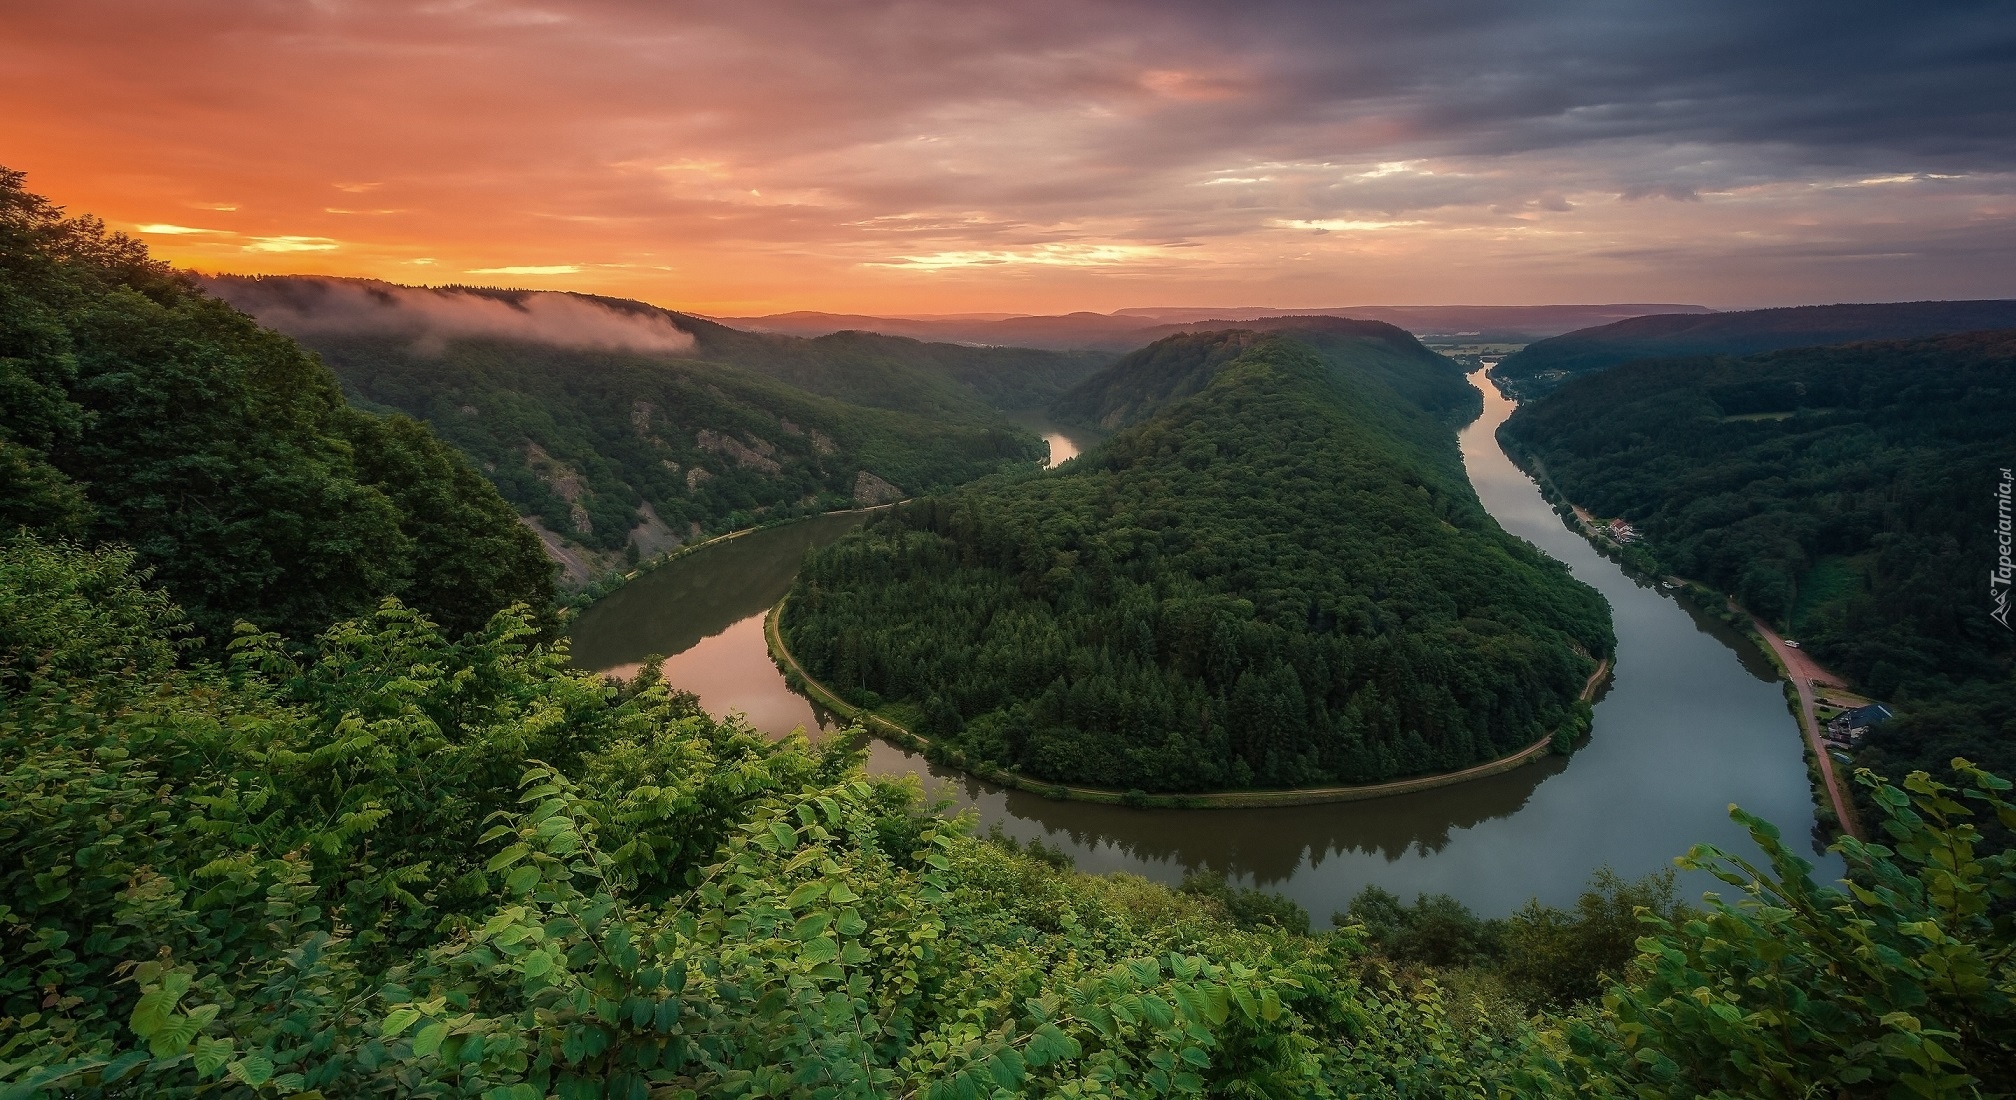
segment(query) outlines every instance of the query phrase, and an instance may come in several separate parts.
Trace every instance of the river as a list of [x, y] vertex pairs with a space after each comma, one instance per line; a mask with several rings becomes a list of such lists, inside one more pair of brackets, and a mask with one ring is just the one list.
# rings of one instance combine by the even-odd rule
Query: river
[[[1452, 787], [1364, 802], [1259, 810], [1153, 810], [1056, 801], [979, 782], [881, 742], [872, 743], [867, 767], [879, 775], [917, 774], [930, 792], [1023, 840], [1039, 837], [1071, 854], [1082, 871], [1128, 871], [1170, 883], [1201, 866], [1284, 895], [1306, 907], [1319, 923], [1371, 883], [1410, 899], [1419, 893], [1449, 893], [1484, 915], [1504, 915], [1534, 897], [1554, 905], [1570, 905], [1599, 866], [1632, 878], [1661, 869], [1697, 841], [1748, 854], [1749, 840], [1726, 816], [1731, 802], [1765, 818], [1802, 846], [1814, 823], [1798, 729], [1767, 660], [1740, 636], [1625, 573], [1562, 523], [1533, 484], [1499, 449], [1493, 433], [1513, 408], [1480, 373], [1485, 413], [1460, 434], [1463, 458], [1481, 501], [1504, 528], [1558, 559], [1611, 602], [1618, 643], [1615, 674], [1596, 704], [1591, 736], [1579, 752]], [[840, 514], [748, 534], [692, 553], [638, 579], [582, 613], [572, 631], [575, 663], [589, 669], [632, 673], [647, 655], [664, 655], [667, 680], [696, 693], [711, 713], [743, 712], [755, 727], [774, 733], [832, 728], [831, 717], [785, 687], [763, 644], [762, 616], [787, 591], [802, 555], [864, 521], [859, 514]], [[1053, 461], [1063, 462], [1092, 440], [1033, 418], [1026, 425], [1051, 440]], [[1681, 881], [1689, 898], [1720, 885], [1696, 873]], [[1814, 856], [1824, 878], [1840, 873], [1837, 856]]]

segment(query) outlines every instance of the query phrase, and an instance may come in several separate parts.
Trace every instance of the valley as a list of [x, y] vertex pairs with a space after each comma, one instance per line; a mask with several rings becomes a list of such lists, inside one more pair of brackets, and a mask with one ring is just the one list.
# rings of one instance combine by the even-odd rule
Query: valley
[[749, 333], [635, 302], [555, 293], [416, 288], [354, 280], [211, 278], [207, 290], [300, 339], [329, 365], [351, 399], [364, 408], [416, 417], [465, 454], [514, 506], [563, 568], [563, 587], [578, 591], [693, 540], [752, 525], [937, 491], [1042, 457], [1042, 444], [1011, 417], [1039, 405], [1109, 361], [1106, 353], [965, 347], [853, 332], [812, 339]]
[[6, 5], [0, 69], [0, 1100], [2016, 1100], [2016, 39], [2016, 4], [1282, 3], [178, 3], [72, 0]]
[[[1083, 871], [1125, 871], [1172, 884], [1202, 869], [1287, 897], [1318, 917], [1341, 909], [1368, 884], [1402, 896], [1448, 893], [1482, 914], [1510, 913], [1532, 897], [1553, 905], [1570, 904], [1599, 865], [1633, 878], [1668, 867], [1674, 853], [1697, 841], [1739, 846], [1744, 835], [1725, 813], [1737, 801], [1796, 839], [1812, 835], [1814, 820], [1796, 724], [1786, 710], [1771, 663], [1736, 631], [1628, 574], [1563, 525], [1533, 483], [1500, 450], [1494, 434], [1514, 405], [1476, 374], [1485, 412], [1461, 434], [1462, 464], [1481, 502], [1502, 527], [1560, 561], [1608, 600], [1617, 633], [1617, 668], [1595, 703], [1589, 740], [1571, 757], [1547, 756], [1514, 770], [1453, 786], [1364, 802], [1257, 809], [1145, 809], [1058, 800], [989, 783], [879, 740], [869, 744], [867, 766], [874, 775], [920, 777], [927, 793], [978, 814], [980, 827], [1060, 849]], [[835, 718], [790, 689], [763, 644], [763, 614], [791, 588], [799, 547], [838, 539], [859, 517], [799, 539], [779, 529], [749, 537], [777, 540], [780, 550], [677, 563], [618, 592], [570, 626], [575, 659], [583, 668], [628, 672], [649, 654], [666, 655], [666, 677], [692, 685], [714, 714], [744, 713], [771, 736], [836, 730]], [[747, 592], [739, 603], [704, 611], [693, 602], [704, 592]], [[1824, 880], [1840, 872], [1839, 858], [1808, 852]], [[1689, 875], [1681, 883], [1682, 897], [1715, 886], [1705, 875]]]

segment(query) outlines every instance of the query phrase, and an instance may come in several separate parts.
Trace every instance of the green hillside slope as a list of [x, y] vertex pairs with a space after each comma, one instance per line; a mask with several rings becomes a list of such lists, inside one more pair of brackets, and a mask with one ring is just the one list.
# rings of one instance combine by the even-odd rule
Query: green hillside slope
[[1815, 306], [1705, 314], [1676, 314], [1645, 316], [1575, 331], [1534, 343], [1494, 367], [1491, 376], [1527, 397], [1545, 392], [1569, 378], [1639, 359], [1711, 355], [1748, 355], [1767, 351], [1861, 341], [1913, 339], [1971, 331], [2016, 327], [2016, 300], [1942, 301]]
[[1315, 316], [1273, 318], [1241, 323], [1234, 336], [1223, 330], [1175, 335], [1141, 347], [1057, 398], [1050, 406], [1051, 415], [1061, 421], [1114, 429], [1140, 422], [1167, 401], [1203, 390], [1227, 362], [1263, 342], [1269, 332], [1285, 332], [1327, 359], [1348, 359], [1353, 369], [1379, 379], [1422, 408], [1438, 413], [1473, 415], [1480, 409], [1478, 395], [1448, 360], [1426, 349], [1407, 332], [1382, 322]]
[[623, 351], [571, 349], [518, 341], [459, 339], [431, 355], [396, 337], [327, 335], [310, 338], [357, 400], [419, 416], [478, 463], [508, 499], [551, 531], [593, 549], [620, 550], [633, 541], [647, 554], [704, 530], [736, 528], [761, 519], [883, 501], [954, 486], [1014, 463], [1035, 463], [1042, 445], [1020, 429], [975, 418], [937, 420], [820, 397], [736, 368]]
[[359, 404], [418, 416], [475, 461], [519, 511], [533, 520], [575, 584], [622, 563], [625, 554], [650, 555], [698, 534], [804, 512], [883, 501], [949, 487], [1042, 455], [1042, 444], [1001, 411], [1045, 402], [1107, 360], [1107, 356], [934, 344], [857, 332], [810, 339], [747, 333], [628, 300], [549, 292], [411, 288], [367, 281], [292, 277], [206, 279], [207, 288], [318, 350]]
[[1567, 497], [1600, 515], [1627, 517], [1640, 529], [1657, 568], [1712, 583], [1802, 641], [1820, 660], [1901, 712], [1862, 753], [1861, 761], [1894, 776], [1916, 767], [1940, 768], [1956, 754], [2007, 769], [2016, 764], [2016, 711], [2009, 703], [2016, 635], [1996, 620], [1989, 577], [1999, 560], [1997, 495], [2002, 469], [2016, 463], [2016, 331], [1785, 351], [1742, 359], [1642, 362], [1578, 380], [1519, 410], [1500, 430], [1509, 450], [1536, 462]]
[[[810, 558], [782, 623], [794, 652], [814, 675], [872, 705], [884, 703], [972, 757], [1049, 779], [1161, 791], [1368, 781], [1460, 767], [1524, 746], [1570, 718], [1578, 690], [1611, 639], [1602, 599], [1489, 519], [1465, 481], [1451, 426], [1380, 380], [1390, 362], [1326, 356], [1288, 337], [1229, 332], [1212, 339], [1177, 337], [1112, 369], [1210, 379], [1058, 472], [988, 483], [902, 508]], [[1452, 363], [1422, 361], [1424, 391], [1469, 389]]]
[[514, 600], [543, 607], [552, 596], [551, 571], [535, 539], [468, 463], [414, 421], [376, 417], [347, 407], [330, 372], [292, 341], [202, 293], [132, 242], [90, 219], [70, 220], [22, 187], [22, 175], [0, 169], [0, 531], [25, 526], [54, 536], [128, 544], [213, 644], [225, 643], [237, 618], [304, 637], [395, 594], [456, 630], [473, 629]]

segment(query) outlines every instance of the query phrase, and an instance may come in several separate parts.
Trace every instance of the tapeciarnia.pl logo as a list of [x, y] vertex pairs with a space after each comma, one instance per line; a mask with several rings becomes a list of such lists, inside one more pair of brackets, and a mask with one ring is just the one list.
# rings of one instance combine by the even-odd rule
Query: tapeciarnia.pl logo
[[2016, 544], [2016, 530], [2012, 530], [2012, 483], [2016, 483], [2016, 477], [2009, 468], [2001, 468], [1999, 485], [1996, 492], [1998, 521], [1996, 529], [1999, 555], [1997, 565], [1990, 573], [1990, 591], [1994, 609], [1991, 613], [1992, 617], [2007, 629], [2016, 630], [2010, 623], [2010, 591], [2012, 575], [2016, 575], [2016, 561], [2012, 561], [2012, 544]]

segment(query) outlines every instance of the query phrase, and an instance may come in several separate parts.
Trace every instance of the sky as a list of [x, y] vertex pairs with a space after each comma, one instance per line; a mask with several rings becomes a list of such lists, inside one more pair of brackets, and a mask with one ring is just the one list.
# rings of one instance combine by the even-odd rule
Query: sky
[[993, 0], [983, 3], [618, 0], [0, 0], [0, 165], [28, 173], [29, 189], [146, 240], [158, 256], [205, 272], [353, 274], [415, 284], [463, 283], [597, 291], [720, 316], [801, 309], [892, 314], [1102, 311], [1131, 306], [1673, 302], [1728, 308], [1847, 301], [2016, 297], [2016, 4], [1721, 0]]

